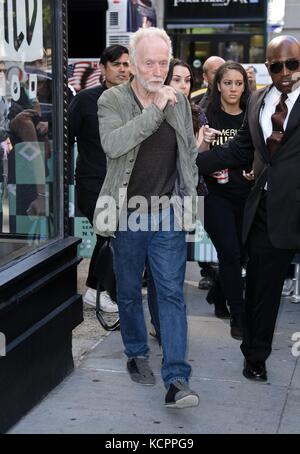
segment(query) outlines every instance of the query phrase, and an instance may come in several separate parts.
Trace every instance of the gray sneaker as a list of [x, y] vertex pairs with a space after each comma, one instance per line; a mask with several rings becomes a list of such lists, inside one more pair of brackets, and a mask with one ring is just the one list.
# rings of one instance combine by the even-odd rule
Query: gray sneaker
[[195, 407], [199, 405], [199, 398], [198, 394], [190, 389], [188, 383], [180, 380], [177, 380], [170, 384], [167, 392], [165, 400], [165, 406], [169, 408], [178, 408], [178, 409], [191, 407]]
[[149, 363], [147, 359], [141, 358], [132, 358], [127, 361], [127, 369], [130, 375], [131, 379], [135, 382], [145, 385], [154, 385], [155, 383], [155, 378], [153, 373], [149, 365]]

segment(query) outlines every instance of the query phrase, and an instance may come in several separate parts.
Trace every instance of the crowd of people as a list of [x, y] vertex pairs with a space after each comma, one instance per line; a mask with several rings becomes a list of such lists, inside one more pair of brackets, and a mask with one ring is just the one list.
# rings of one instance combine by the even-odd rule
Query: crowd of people
[[97, 243], [91, 261], [84, 300], [95, 304], [97, 281], [96, 261], [101, 248], [109, 238], [112, 244], [117, 301], [112, 300], [104, 287], [101, 293], [101, 306], [103, 311], [119, 313], [121, 334], [127, 358], [127, 370], [133, 382], [154, 386], [155, 378], [150, 366], [147, 328], [145, 323], [142, 300], [143, 275], [147, 269], [148, 301], [154, 332], [162, 348], [161, 375], [166, 388], [165, 405], [171, 408], [193, 407], [199, 405], [199, 396], [189, 385], [192, 369], [186, 358], [187, 346], [187, 317], [183, 290], [187, 253], [186, 234], [195, 228], [197, 198], [204, 197], [204, 225], [218, 253], [218, 266], [200, 263], [203, 280], [199, 286], [208, 289], [207, 300], [215, 305], [215, 316], [229, 318], [231, 337], [242, 341], [241, 349], [245, 359], [243, 373], [246, 378], [257, 381], [267, 381], [266, 361], [271, 352], [272, 341], [283, 285], [295, 253], [300, 249], [299, 166], [300, 162], [298, 125], [300, 100], [300, 89], [297, 85], [300, 63], [300, 43], [292, 36], [280, 36], [269, 42], [265, 61], [273, 84], [257, 91], [253, 66], [246, 69], [240, 64], [213, 55], [206, 60], [202, 71], [209, 88], [201, 99], [191, 100], [194, 73], [185, 61], [173, 58], [171, 41], [166, 32], [154, 27], [140, 29], [131, 36], [129, 49], [116, 45], [105, 48], [100, 61], [105, 83], [94, 88], [84, 90], [74, 97], [69, 109], [71, 144], [77, 139], [78, 153], [76, 172], [76, 188], [79, 207], [93, 225], [97, 236]]

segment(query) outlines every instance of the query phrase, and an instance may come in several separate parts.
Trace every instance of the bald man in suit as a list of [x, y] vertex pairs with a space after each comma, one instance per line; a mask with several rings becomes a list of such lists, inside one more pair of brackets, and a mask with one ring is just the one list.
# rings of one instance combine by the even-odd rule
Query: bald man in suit
[[[197, 162], [200, 173], [206, 174], [229, 167], [240, 167], [253, 162], [255, 183], [246, 203], [244, 218], [243, 238], [248, 249], [249, 261], [247, 268], [246, 295], [244, 322], [244, 334], [241, 349], [245, 359], [243, 373], [248, 379], [259, 381], [267, 381], [267, 374], [265, 362], [270, 354], [283, 283], [289, 266], [296, 251], [300, 249], [300, 83], [300, 44], [293, 36], [280, 36], [273, 39], [268, 45], [266, 66], [272, 79], [272, 85], [253, 93], [249, 101], [243, 124], [236, 137], [223, 146], [217, 147], [198, 155]], [[205, 142], [211, 142], [217, 133], [212, 129], [207, 127], [204, 137]]]

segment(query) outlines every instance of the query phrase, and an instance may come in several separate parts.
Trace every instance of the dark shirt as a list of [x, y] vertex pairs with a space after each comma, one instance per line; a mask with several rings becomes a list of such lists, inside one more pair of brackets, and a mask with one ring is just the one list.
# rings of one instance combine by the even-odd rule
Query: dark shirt
[[[243, 168], [236, 168], [234, 169], [229, 169], [229, 181], [224, 184], [219, 184], [216, 178], [215, 178], [207, 174], [204, 178], [209, 193], [213, 193], [227, 197], [239, 197], [246, 198], [248, 195], [252, 185], [252, 182], [250, 182], [243, 177]], [[213, 142], [212, 146], [217, 145], [221, 145], [235, 136], [243, 121], [244, 113], [237, 115], [232, 115], [223, 111], [219, 113], [218, 124], [218, 129], [223, 133]], [[209, 126], [214, 127], [214, 123], [212, 118]], [[248, 173], [252, 169], [246, 169]]]
[[207, 111], [207, 109], [210, 102], [211, 91], [208, 88], [207, 90], [201, 98], [199, 102], [197, 103], [198, 105], [204, 112], [205, 114]]
[[[176, 165], [177, 157], [177, 143], [175, 130], [164, 120], [157, 131], [141, 143], [129, 183], [127, 194], [128, 199], [137, 195], [145, 197], [150, 205], [151, 200], [151, 196], [166, 196], [171, 197], [177, 175], [177, 169]], [[142, 110], [142, 107], [136, 97], [135, 97], [138, 104]]]
[[74, 143], [75, 137], [77, 137], [78, 153], [75, 175], [77, 183], [83, 186], [88, 190], [99, 193], [106, 174], [106, 156], [101, 146], [99, 134], [98, 116], [97, 114], [98, 110], [97, 101], [100, 96], [106, 88], [106, 85], [94, 87], [80, 91], [72, 100], [69, 107], [69, 132], [70, 142]]

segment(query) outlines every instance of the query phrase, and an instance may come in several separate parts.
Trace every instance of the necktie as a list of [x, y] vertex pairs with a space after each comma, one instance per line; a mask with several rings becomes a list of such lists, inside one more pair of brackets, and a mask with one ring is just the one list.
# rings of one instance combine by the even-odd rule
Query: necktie
[[288, 97], [286, 93], [282, 93], [279, 102], [276, 107], [275, 113], [271, 116], [272, 126], [273, 130], [271, 136], [267, 138], [266, 143], [268, 149], [271, 155], [277, 151], [283, 136], [284, 131], [283, 127], [288, 111], [287, 106], [285, 102]]

